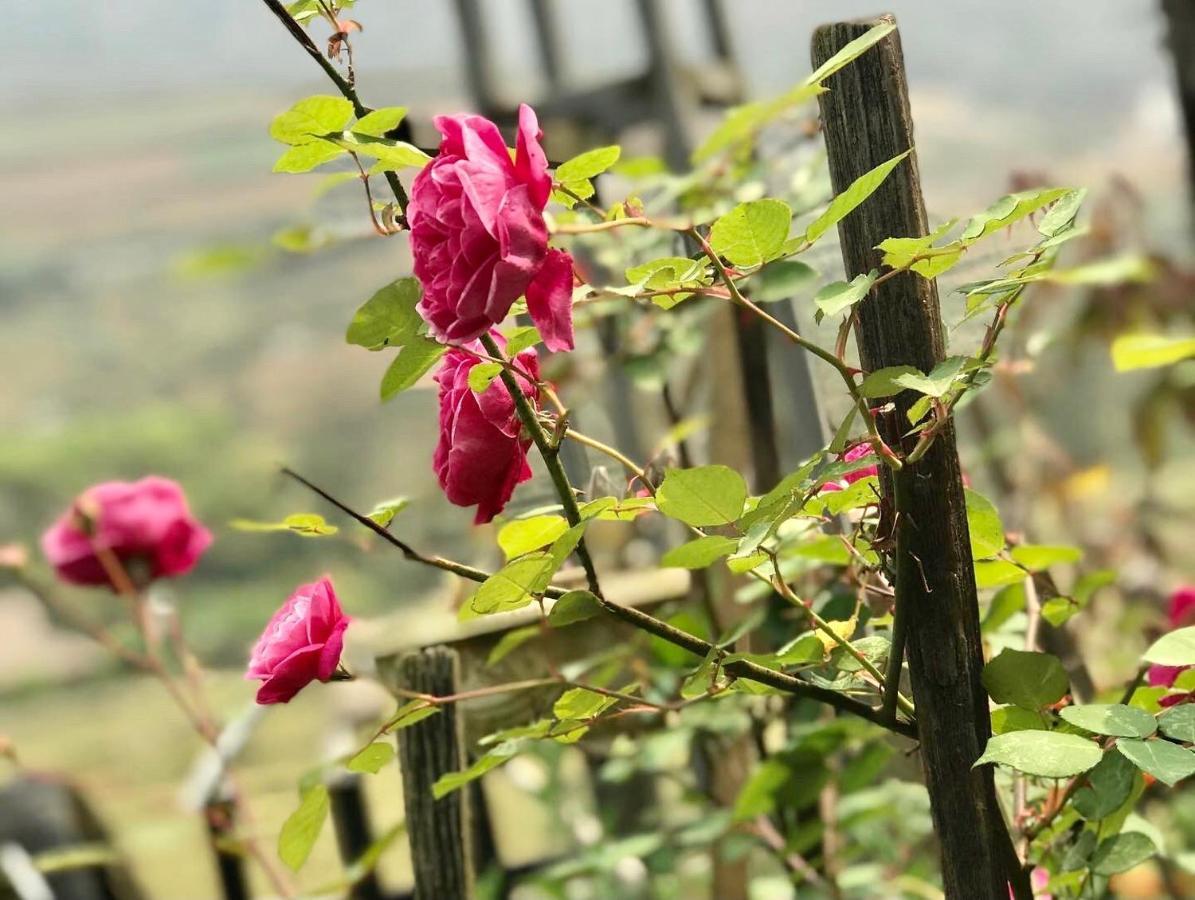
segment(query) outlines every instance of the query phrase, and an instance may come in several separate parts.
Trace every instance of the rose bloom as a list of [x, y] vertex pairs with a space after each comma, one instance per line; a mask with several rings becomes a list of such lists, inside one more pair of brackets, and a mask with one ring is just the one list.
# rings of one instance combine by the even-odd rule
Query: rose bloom
[[[821, 487], [820, 492], [834, 492], [844, 490], [852, 484], [867, 477], [878, 475], [878, 464], [873, 464], [849, 473], [837, 482], [828, 482]], [[840, 457], [843, 462], [851, 462], [875, 455], [871, 445], [867, 443], [860, 443], [849, 449]]]
[[[460, 506], [477, 506], [475, 524], [490, 522], [505, 506], [517, 485], [532, 477], [526, 454], [532, 439], [523, 432], [512, 397], [501, 379], [496, 377], [482, 393], [474, 393], [468, 386], [469, 372], [479, 361], [465, 350], [449, 349], [435, 377], [439, 385], [440, 433], [434, 456], [434, 469], [444, 493], [451, 502]], [[536, 380], [539, 376], [538, 357], [532, 348], [517, 354], [512, 363]], [[536, 403], [538, 391], [536, 385], [519, 376], [524, 395]]]
[[70, 508], [43, 534], [41, 543], [44, 554], [62, 580], [78, 585], [115, 587], [96, 551], [108, 551], [121, 565], [132, 580], [141, 586], [156, 578], [183, 575], [194, 567], [211, 542], [211, 533], [191, 515], [182, 489], [175, 481], [151, 475], [137, 482], [105, 482], [92, 486], [78, 496]]
[[424, 290], [418, 309], [439, 341], [458, 343], [474, 340], [504, 320], [516, 299], [525, 295], [529, 313], [549, 351], [573, 349], [571, 297], [574, 267], [569, 253], [548, 247], [548, 231], [542, 214], [552, 187], [535, 112], [527, 105], [520, 107], [516, 151], [513, 161], [495, 124], [476, 115], [440, 116], [433, 121], [443, 136], [438, 155], [413, 180], [407, 212], [415, 273]]
[[339, 663], [343, 642], [343, 633], [351, 619], [342, 611], [330, 580], [325, 577], [316, 582], [298, 587], [271, 619], [252, 651], [246, 679], [264, 681], [255, 697], [259, 704], [286, 703], [311, 681], [329, 682]]
[[[1170, 597], [1168, 619], [1171, 630], [1195, 624], [1195, 587], [1185, 586], [1176, 590]], [[1174, 684], [1180, 674], [1190, 667], [1176, 667], [1157, 665], [1152, 665], [1148, 672], [1149, 685], [1170, 687]], [[1166, 695], [1160, 700], [1161, 706], [1171, 706], [1195, 700], [1195, 692]]]

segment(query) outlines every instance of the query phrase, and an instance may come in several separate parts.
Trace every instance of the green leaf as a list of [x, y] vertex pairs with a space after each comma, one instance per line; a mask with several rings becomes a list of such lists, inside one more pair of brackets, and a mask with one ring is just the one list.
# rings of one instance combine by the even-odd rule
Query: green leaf
[[745, 821], [770, 812], [775, 808], [776, 802], [775, 795], [788, 781], [792, 772], [783, 760], [774, 757], [766, 760], [758, 766], [740, 790], [735, 802], [733, 814], [734, 821]]
[[900, 366], [884, 368], [869, 374], [865, 379], [861, 388], [865, 396], [874, 397], [890, 396], [904, 390], [913, 390], [933, 398], [939, 398], [945, 395], [972, 361], [967, 357], [955, 356], [939, 362], [927, 375], [912, 366]]
[[557, 600], [548, 613], [548, 623], [554, 627], [562, 627], [591, 618], [602, 611], [601, 604], [595, 595], [586, 590], [574, 590], [568, 592]]
[[292, 871], [298, 871], [307, 860], [323, 826], [329, 810], [329, 797], [327, 787], [318, 783], [304, 791], [297, 809], [289, 815], [283, 824], [278, 838], [278, 856]]
[[1080, 608], [1071, 598], [1063, 596], [1052, 597], [1041, 604], [1041, 612], [1042, 618], [1054, 627], [1059, 627], [1079, 612]]
[[424, 323], [416, 308], [421, 296], [421, 286], [415, 277], [405, 277], [397, 280], [375, 292], [357, 311], [346, 332], [346, 342], [372, 350], [379, 350], [388, 346], [400, 346], [420, 335]]
[[474, 613], [485, 615], [518, 609], [532, 602], [535, 593], [543, 591], [555, 570], [551, 554], [542, 552], [515, 560], [493, 574], [482, 583], [468, 605]]
[[415, 337], [406, 343], [383, 375], [379, 390], [381, 400], [385, 401], [415, 385], [436, 363], [444, 354], [448, 347], [426, 337]]
[[1187, 703], [1170, 708], [1158, 718], [1158, 725], [1162, 733], [1170, 738], [1188, 743], [1195, 743], [1195, 704]]
[[604, 172], [617, 162], [622, 151], [619, 145], [610, 145], [586, 151], [562, 163], [556, 170], [556, 180], [565, 183], [590, 179]]
[[717, 535], [707, 535], [670, 550], [661, 558], [661, 565], [665, 567], [676, 567], [690, 569], [702, 569], [711, 565], [719, 559], [734, 552], [737, 547], [737, 541], [728, 537]]
[[887, 21], [876, 25], [859, 37], [848, 43], [805, 79], [805, 84], [818, 84], [847, 65], [896, 29], [895, 22]]
[[968, 488], [964, 488], [972, 554], [975, 559], [983, 559], [996, 556], [1004, 548], [1005, 542], [1004, 530], [997, 509], [988, 498]]
[[487, 666], [495, 665], [523, 644], [535, 638], [541, 634], [540, 628], [537, 624], [507, 631], [494, 646], [488, 656], [486, 662]]
[[288, 515], [283, 521], [276, 523], [260, 522], [242, 519], [235, 519], [230, 524], [234, 529], [250, 532], [265, 532], [290, 531], [305, 537], [311, 537], [331, 535], [338, 533], [338, 527], [327, 523], [321, 515], [304, 513]]
[[355, 134], [376, 137], [381, 137], [398, 126], [405, 117], [407, 112], [407, 107], [387, 107], [374, 110], [353, 124], [351, 129]]
[[348, 771], [373, 774], [378, 772], [394, 758], [395, 752], [393, 744], [389, 742], [375, 741], [358, 752], [345, 764]]
[[1072, 802], [1075, 811], [1083, 818], [1089, 821], [1097, 821], [1113, 814], [1127, 801], [1139, 776], [1137, 768], [1119, 752], [1106, 752], [1100, 762], [1085, 777], [1086, 784], [1077, 791]]
[[996, 734], [1025, 730], [1049, 730], [1048, 726], [1043, 722], [1043, 717], [1037, 712], [1010, 705], [994, 708], [991, 713], [992, 732]]
[[345, 151], [334, 143], [318, 140], [289, 147], [274, 163], [273, 172], [292, 174], [305, 173], [342, 155]]
[[322, 134], [341, 131], [353, 116], [353, 105], [345, 98], [326, 95], [318, 95], [302, 99], [272, 120], [269, 131], [271, 137], [285, 144], [296, 145], [308, 143], [315, 140]]
[[975, 569], [977, 586], [981, 589], [1000, 587], [1018, 582], [1027, 577], [1027, 572], [1013, 563], [1000, 559], [994, 560], [982, 560], [975, 563]]
[[1045, 545], [1023, 544], [1012, 548], [1010, 554], [1015, 562], [1031, 572], [1043, 571], [1053, 565], [1078, 562], [1083, 556], [1081, 548], [1065, 545]]
[[1087, 868], [1092, 854], [1096, 846], [1097, 838], [1095, 832], [1084, 829], [1066, 849], [1059, 864], [1060, 870], [1064, 872], [1072, 872]]
[[710, 246], [719, 255], [739, 267], [751, 267], [760, 265], [779, 253], [788, 235], [792, 215], [790, 207], [781, 200], [766, 198], [740, 204], [714, 222], [709, 237]]
[[1075, 726], [1096, 734], [1121, 737], [1148, 738], [1156, 731], [1156, 722], [1153, 716], [1141, 709], [1121, 704], [1087, 704], [1067, 707], [1061, 710], [1060, 714], [1062, 719]]
[[389, 526], [393, 519], [409, 505], [409, 499], [405, 497], [398, 497], [379, 502], [367, 516], [376, 523], [384, 528]]
[[1072, 776], [1091, 769], [1101, 760], [1102, 752], [1098, 744], [1076, 735], [1038, 730], [1021, 730], [993, 736], [974, 766], [990, 763], [1002, 764], [1028, 775], [1039, 777], [1060, 778]]
[[508, 357], [512, 357], [540, 342], [541, 337], [537, 329], [533, 326], [520, 326], [511, 329], [506, 335], [507, 343], [506, 350]]
[[1153, 643], [1143, 656], [1145, 662], [1168, 666], [1182, 666], [1195, 665], [1195, 626], [1190, 626], [1169, 632]]
[[831, 282], [820, 289], [814, 296], [814, 301], [822, 315], [835, 316], [866, 298], [879, 274], [874, 269], [870, 273], [857, 276], [849, 282], [839, 281]]
[[1117, 749], [1136, 766], [1169, 786], [1173, 785], [1195, 773], [1195, 752], [1164, 740], [1142, 740], [1122, 738], [1116, 742]]
[[973, 243], [988, 235], [1001, 230], [1030, 215], [1071, 192], [1064, 188], [1048, 188], [1012, 194], [1002, 198], [985, 211], [972, 218], [959, 238], [965, 243]]
[[922, 373], [913, 366], [894, 366], [882, 368], [867, 374], [860, 386], [860, 391], [865, 398], [878, 398], [892, 396], [900, 393], [908, 388], [900, 381], [922, 377]]
[[848, 187], [834, 198], [824, 212], [808, 226], [805, 235], [806, 242], [813, 243], [823, 234], [851, 212], [877, 190], [899, 163], [907, 157], [911, 151], [907, 151], [877, 166], [853, 181]]
[[1059, 199], [1043, 217], [1038, 225], [1038, 232], [1048, 238], [1056, 236], [1072, 226], [1088, 191], [1084, 188], [1069, 191]]
[[696, 527], [723, 525], [735, 522], [742, 514], [748, 491], [745, 481], [738, 472], [724, 465], [711, 465], [688, 469], [669, 469], [656, 495], [656, 503], [661, 513]]
[[440, 712], [440, 707], [423, 700], [411, 700], [401, 706], [397, 710], [385, 724], [382, 729], [383, 733], [390, 733], [410, 726]]
[[519, 740], [507, 740], [489, 750], [464, 771], [446, 773], [438, 779], [433, 786], [433, 798], [439, 800], [508, 761], [522, 749], [523, 742]]
[[1155, 334], [1133, 334], [1118, 336], [1112, 343], [1111, 352], [1113, 363], [1117, 371], [1129, 371], [1144, 368], [1152, 368], [1170, 365], [1195, 356], [1195, 338], [1178, 338]]
[[499, 532], [497, 540], [508, 560], [542, 548], [552, 543], [569, 529], [568, 522], [561, 516], [552, 514], [536, 516], [512, 521], [504, 525]]
[[485, 391], [502, 370], [502, 364], [495, 362], [479, 362], [470, 369], [467, 380], [469, 389], [475, 393], [481, 393]]
[[371, 175], [383, 171], [394, 171], [412, 167], [421, 168], [431, 161], [431, 157], [418, 148], [408, 143], [349, 131], [326, 134], [323, 138], [359, 155], [370, 157], [378, 161], [370, 170]]
[[1065, 671], [1057, 658], [1051, 654], [1016, 650], [1007, 648], [985, 665], [982, 674], [982, 682], [992, 699], [1001, 704], [1010, 703], [1026, 709], [1035, 710], [1050, 706], [1062, 698], [1068, 692], [1069, 684]]
[[1015, 614], [1025, 609], [1026, 599], [1023, 582], [1019, 577], [1015, 582], [1010, 584], [1003, 588], [993, 597], [982, 621], [981, 628], [982, 634], [986, 636], [995, 632]]
[[593, 719], [618, 702], [617, 698], [611, 697], [580, 687], [566, 690], [553, 705], [553, 715], [559, 720], [587, 721]]
[[1121, 832], [1102, 841], [1093, 854], [1090, 863], [1091, 871], [1097, 875], [1108, 876], [1122, 872], [1141, 864], [1153, 856], [1157, 850], [1152, 840], [1145, 834], [1138, 832]]

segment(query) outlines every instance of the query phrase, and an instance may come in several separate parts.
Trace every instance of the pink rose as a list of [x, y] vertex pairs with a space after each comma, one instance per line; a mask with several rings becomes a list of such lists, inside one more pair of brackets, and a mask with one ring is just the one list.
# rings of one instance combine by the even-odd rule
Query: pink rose
[[42, 548], [47, 559], [64, 581], [81, 585], [114, 587], [96, 551], [110, 551], [134, 581], [143, 584], [156, 578], [182, 575], [193, 568], [212, 541], [211, 533], [190, 514], [184, 493], [175, 481], [151, 475], [137, 482], [105, 482], [91, 487], [78, 496], [72, 505], [42, 536]]
[[325, 577], [314, 583], [300, 586], [273, 616], [252, 651], [246, 679], [264, 681], [255, 697], [259, 704], [286, 703], [312, 680], [329, 681], [339, 665], [343, 642], [343, 633], [351, 619], [342, 611], [330, 580]]
[[[821, 487], [820, 492], [834, 492], [844, 490], [852, 484], [867, 477], [878, 475], [878, 464], [873, 464], [848, 473], [841, 480], [834, 482], [828, 482]], [[849, 449], [840, 457], [842, 462], [852, 462], [875, 455], [871, 445], [867, 443], [860, 443]]]
[[[532, 439], [523, 432], [512, 397], [500, 378], [495, 378], [480, 395], [468, 387], [468, 374], [478, 360], [464, 350], [450, 349], [435, 377], [439, 387], [440, 415], [440, 435], [434, 456], [434, 467], [440, 484], [450, 502], [460, 506], [477, 506], [475, 524], [490, 522], [505, 506], [517, 485], [532, 477], [526, 454]], [[539, 378], [538, 357], [533, 349], [518, 353], [512, 362], [534, 380]], [[533, 382], [520, 376], [519, 381], [525, 395], [536, 404], [538, 389]]]
[[[1185, 586], [1176, 590], [1170, 597], [1168, 619], [1171, 630], [1195, 624], [1195, 587]], [[1173, 685], [1180, 674], [1190, 667], [1177, 667], [1158, 665], [1152, 665], [1148, 672], [1149, 685], [1169, 687]], [[1171, 706], [1195, 700], [1195, 692], [1168, 695], [1159, 701], [1162, 706]]]
[[547, 228], [542, 214], [552, 187], [535, 113], [527, 104], [520, 107], [516, 152], [513, 161], [495, 124], [479, 115], [439, 116], [434, 121], [442, 136], [439, 154], [414, 178], [407, 212], [415, 273], [424, 288], [418, 309], [439, 341], [459, 343], [474, 340], [503, 321], [516, 299], [525, 295], [530, 315], [549, 351], [573, 349], [571, 297], [574, 267], [569, 253], [549, 248]]

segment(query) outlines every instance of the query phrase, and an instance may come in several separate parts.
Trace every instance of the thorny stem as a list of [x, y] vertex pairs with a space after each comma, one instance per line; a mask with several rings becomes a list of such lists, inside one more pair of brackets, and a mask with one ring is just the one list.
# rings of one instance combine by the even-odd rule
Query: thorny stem
[[[321, 68], [345, 98], [352, 104], [357, 118], [361, 118], [373, 111], [362, 103], [353, 84], [338, 72], [336, 68], [320, 51], [306, 31], [288, 12], [280, 0], [263, 0], [264, 4], [281, 22], [294, 39]], [[394, 195], [400, 209], [400, 214], [396, 219], [401, 225], [406, 226], [405, 212], [408, 204], [408, 197], [397, 175], [388, 171], [384, 175]]]

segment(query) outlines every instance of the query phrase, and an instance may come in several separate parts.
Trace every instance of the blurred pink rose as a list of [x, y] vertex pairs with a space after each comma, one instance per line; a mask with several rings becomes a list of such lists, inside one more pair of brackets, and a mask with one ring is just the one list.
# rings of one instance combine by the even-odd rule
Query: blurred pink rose
[[259, 704], [286, 703], [313, 680], [329, 681], [340, 662], [344, 631], [351, 620], [342, 611], [330, 580], [325, 577], [316, 582], [300, 586], [273, 616], [252, 651], [246, 679], [264, 681], [255, 697]]
[[184, 574], [194, 567], [212, 540], [210, 532], [190, 514], [184, 493], [175, 481], [151, 475], [137, 482], [105, 482], [91, 487], [78, 496], [72, 505], [42, 536], [43, 552], [62, 580], [79, 585], [103, 585], [114, 587], [97, 554], [97, 549], [110, 551], [134, 581], [142, 585], [153, 579]]
[[542, 214], [550, 194], [551, 180], [535, 113], [528, 105], [520, 106], [516, 152], [513, 161], [496, 126], [482, 116], [436, 116], [435, 123], [442, 135], [439, 153], [414, 179], [407, 211], [415, 273], [424, 288], [418, 310], [439, 340], [459, 343], [475, 339], [503, 321], [516, 299], [525, 294], [529, 313], [549, 351], [573, 349], [572, 309], [573, 261], [567, 252], [549, 248], [547, 228]]
[[[435, 377], [439, 387], [440, 413], [440, 435], [434, 456], [434, 467], [441, 486], [450, 502], [460, 506], [477, 506], [475, 524], [490, 522], [505, 506], [517, 485], [532, 477], [526, 454], [532, 439], [522, 431], [513, 400], [502, 380], [496, 377], [479, 395], [468, 387], [468, 374], [479, 360], [463, 350], [450, 349]], [[512, 362], [533, 379], [539, 379], [538, 357], [533, 349], [518, 354]], [[535, 384], [520, 376], [519, 381], [525, 396], [536, 402], [538, 390]]]
[[[878, 463], [847, 473], [840, 481], [828, 482], [821, 487], [820, 492], [834, 492], [844, 490], [852, 484], [866, 477], [878, 475]], [[840, 457], [842, 462], [852, 462], [875, 455], [871, 445], [867, 443], [860, 443], [849, 449]]]
[[[1174, 591], [1169, 600], [1168, 621], [1172, 630], [1195, 624], [1195, 587], [1183, 586]], [[1171, 687], [1182, 672], [1191, 667], [1177, 667], [1154, 665], [1148, 670], [1148, 683], [1153, 686]], [[1168, 695], [1159, 701], [1164, 706], [1171, 706], [1195, 700], [1195, 692]]]

